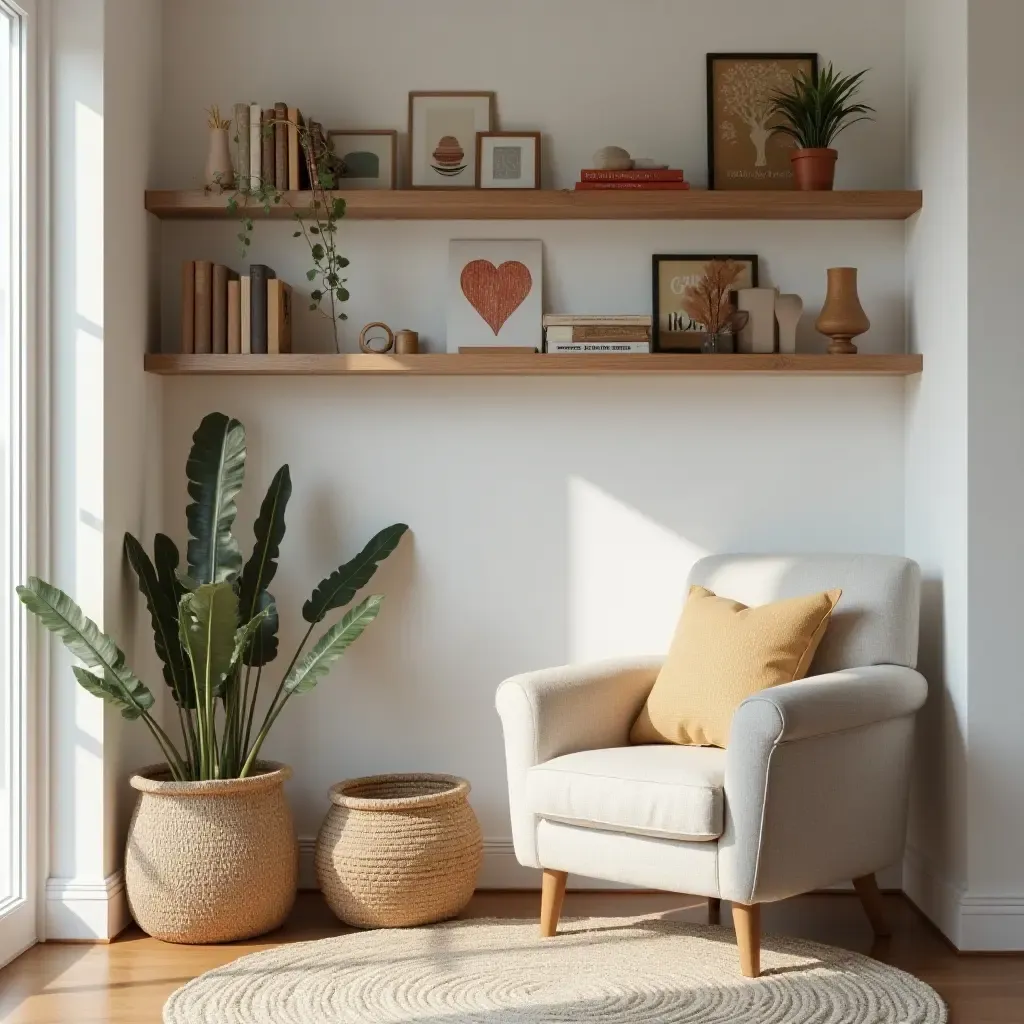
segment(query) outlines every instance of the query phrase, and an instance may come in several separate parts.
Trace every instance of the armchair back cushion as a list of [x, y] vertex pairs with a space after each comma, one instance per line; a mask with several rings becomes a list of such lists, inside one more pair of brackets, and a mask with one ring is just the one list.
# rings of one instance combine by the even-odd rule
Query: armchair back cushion
[[751, 606], [839, 587], [844, 593], [815, 655], [809, 674], [814, 675], [846, 669], [890, 663], [916, 669], [920, 607], [920, 570], [916, 563], [902, 557], [840, 554], [777, 556], [747, 555], [715, 555], [696, 562], [687, 581]]

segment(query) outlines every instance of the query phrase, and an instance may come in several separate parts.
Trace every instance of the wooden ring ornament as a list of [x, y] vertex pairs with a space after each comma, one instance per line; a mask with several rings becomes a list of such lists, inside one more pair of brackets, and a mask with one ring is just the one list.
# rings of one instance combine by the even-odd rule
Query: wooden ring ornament
[[[395, 340], [394, 334], [388, 325], [382, 322], [373, 322], [366, 325], [362, 330], [359, 336], [359, 344], [362, 351], [367, 353], [382, 354], [389, 352], [393, 348]], [[374, 348], [370, 341], [380, 341], [384, 339], [375, 338], [373, 339], [368, 338], [368, 332], [375, 328], [381, 328], [386, 333], [387, 339], [387, 344], [382, 348]]]

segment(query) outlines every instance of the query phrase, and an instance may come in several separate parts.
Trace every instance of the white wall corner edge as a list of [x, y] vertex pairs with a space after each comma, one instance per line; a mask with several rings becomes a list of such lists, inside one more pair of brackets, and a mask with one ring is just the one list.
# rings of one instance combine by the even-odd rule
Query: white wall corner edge
[[68, 878], [52, 877], [47, 880], [45, 888], [44, 933], [48, 941], [106, 942], [112, 940], [131, 923], [123, 872], [117, 871], [103, 878], [72, 877]]

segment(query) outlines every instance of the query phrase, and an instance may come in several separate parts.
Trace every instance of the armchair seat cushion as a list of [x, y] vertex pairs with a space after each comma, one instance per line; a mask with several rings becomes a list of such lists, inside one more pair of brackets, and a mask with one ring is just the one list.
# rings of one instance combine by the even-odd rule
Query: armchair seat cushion
[[600, 830], [630, 833], [679, 841], [716, 841], [723, 832], [725, 749], [668, 745], [646, 745], [589, 750], [560, 756], [528, 769], [526, 797], [530, 812], [542, 818]]

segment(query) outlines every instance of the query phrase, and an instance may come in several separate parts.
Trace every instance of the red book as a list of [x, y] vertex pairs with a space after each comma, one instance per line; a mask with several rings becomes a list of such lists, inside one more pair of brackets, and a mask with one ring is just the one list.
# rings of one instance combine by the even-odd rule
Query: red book
[[684, 181], [683, 171], [679, 169], [640, 169], [613, 170], [595, 169], [585, 169], [581, 171], [581, 182], [617, 182]]
[[620, 190], [624, 189], [641, 190], [687, 190], [691, 187], [687, 181], [662, 181], [628, 182], [623, 181], [609, 182], [580, 181], [575, 184], [575, 190]]

